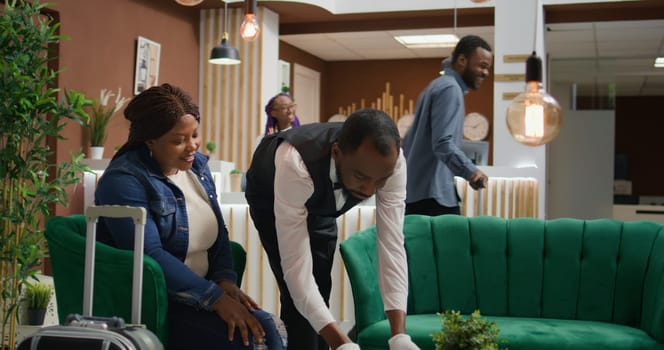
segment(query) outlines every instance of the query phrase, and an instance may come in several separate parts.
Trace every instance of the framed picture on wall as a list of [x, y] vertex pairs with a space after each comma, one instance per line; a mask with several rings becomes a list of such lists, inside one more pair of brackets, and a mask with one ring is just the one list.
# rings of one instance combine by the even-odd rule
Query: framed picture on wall
[[134, 87], [134, 96], [149, 88], [158, 85], [159, 68], [160, 58], [160, 44], [139, 35], [137, 42]]
[[290, 90], [290, 80], [291, 66], [289, 62], [283, 60], [279, 60], [278, 63], [279, 67], [278, 74], [278, 87], [277, 91], [283, 91], [284, 87], [286, 87]]

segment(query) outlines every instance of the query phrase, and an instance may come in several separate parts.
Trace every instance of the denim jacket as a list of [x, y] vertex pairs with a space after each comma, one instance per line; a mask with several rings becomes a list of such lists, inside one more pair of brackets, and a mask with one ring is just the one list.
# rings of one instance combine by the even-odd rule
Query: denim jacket
[[[216, 283], [222, 280], [236, 281], [236, 275], [233, 269], [228, 233], [220, 210], [213, 180], [207, 164], [208, 157], [197, 152], [192, 168], [207, 193], [212, 208], [218, 222], [218, 233], [216, 241], [208, 251], [209, 270], [205, 278], [198, 276], [184, 264], [188, 246], [188, 219], [183, 193], [171, 180], [164, 176], [157, 162], [150, 157], [148, 148], [144, 146], [136, 150], [131, 150], [112, 160], [99, 181], [95, 194], [95, 205], [123, 205], [143, 207], [147, 210], [144, 252], [158, 262], [164, 272], [169, 298], [200, 309], [212, 310], [212, 306], [224, 292]], [[131, 219], [110, 219], [100, 218], [98, 226], [98, 240], [121, 249], [133, 250], [134, 230]]]

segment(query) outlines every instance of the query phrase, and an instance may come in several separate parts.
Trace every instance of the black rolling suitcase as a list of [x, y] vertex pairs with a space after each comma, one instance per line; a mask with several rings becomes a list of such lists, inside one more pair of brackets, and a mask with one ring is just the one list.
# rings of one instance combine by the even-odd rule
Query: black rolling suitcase
[[[140, 324], [140, 316], [142, 289], [144, 230], [146, 218], [146, 213], [144, 208], [120, 206], [91, 206], [86, 209], [86, 220], [87, 224], [83, 311], [83, 315], [68, 315], [66, 325], [45, 327], [23, 340], [18, 346], [17, 350], [45, 350], [49, 349], [66, 350], [91, 350], [95, 349], [114, 350], [164, 350], [163, 346], [156, 335]], [[102, 216], [115, 218], [130, 217], [135, 221], [135, 236], [132, 291], [132, 325], [127, 325], [122, 318], [114, 317], [92, 317], [94, 271], [94, 262], [97, 219]]]

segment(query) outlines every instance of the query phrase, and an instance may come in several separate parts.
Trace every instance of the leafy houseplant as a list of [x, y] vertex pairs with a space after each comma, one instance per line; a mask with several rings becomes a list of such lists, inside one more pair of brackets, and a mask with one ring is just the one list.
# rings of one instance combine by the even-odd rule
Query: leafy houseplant
[[44, 316], [51, 298], [52, 291], [52, 287], [47, 284], [38, 282], [36, 283], [26, 283], [26, 297], [25, 302], [27, 303], [28, 315], [28, 324], [33, 325], [42, 325], [44, 321]]
[[[107, 128], [110, 121], [114, 114], [121, 109], [128, 100], [128, 99], [121, 96], [121, 88], [119, 88], [117, 95], [109, 90], [103, 88], [100, 92], [100, 98], [94, 102], [91, 108], [91, 112], [88, 125], [90, 132], [90, 143], [92, 147], [103, 147], [107, 134]], [[114, 104], [109, 104], [109, 99], [116, 95], [116, 98]]]
[[43, 234], [43, 219], [49, 215], [49, 205], [67, 205], [67, 193], [64, 188], [80, 182], [80, 173], [88, 168], [80, 163], [83, 158], [82, 152], [72, 152], [70, 162], [56, 162], [54, 152], [50, 145], [63, 138], [62, 132], [68, 119], [84, 125], [88, 117], [84, 109], [91, 101], [75, 91], [64, 91], [62, 100], [58, 99], [59, 90], [55, 85], [59, 67], [48, 67], [53, 58], [49, 54], [62, 38], [58, 33], [59, 24], [44, 14], [49, 11], [39, 0], [29, 1], [6, 0], [0, 20], [0, 109], [0, 300], [1, 327], [0, 349], [14, 349], [16, 328], [22, 288], [26, 281], [37, 273], [42, 259], [47, 254]]
[[474, 311], [468, 318], [462, 317], [459, 311], [447, 311], [439, 315], [441, 320], [442, 330], [432, 335], [436, 350], [456, 350], [460, 349], [477, 350], [498, 350], [500, 341], [498, 337], [499, 333], [499, 329], [494, 322], [487, 321], [482, 319], [479, 310]]
[[44, 283], [39, 282], [35, 283], [26, 284], [26, 301], [28, 305], [28, 309], [36, 309], [34, 310], [42, 309], [46, 309], [50, 301], [51, 296], [52, 292], [52, 287]]

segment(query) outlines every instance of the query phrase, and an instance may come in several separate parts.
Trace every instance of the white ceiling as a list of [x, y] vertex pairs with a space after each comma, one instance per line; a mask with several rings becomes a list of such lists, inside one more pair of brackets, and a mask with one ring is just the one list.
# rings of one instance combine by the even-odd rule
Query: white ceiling
[[[400, 30], [388, 31], [352, 32], [313, 34], [281, 35], [280, 39], [288, 43], [312, 54], [326, 61], [369, 60], [393, 59], [440, 58], [451, 55], [452, 48], [426, 48], [412, 49], [404, 46], [393, 38], [397, 35], [439, 34], [453, 33], [452, 28], [440, 28], [438, 29]], [[461, 37], [467, 34], [476, 34], [486, 39], [493, 48], [493, 27], [465, 27], [457, 29], [457, 35]]]
[[[643, 96], [664, 95], [664, 68], [653, 68], [655, 57], [664, 55], [664, 20], [642, 20], [640, 21], [628, 21], [569, 23], [547, 25], [546, 44], [550, 60], [550, 78], [552, 83], [577, 84], [578, 92], [586, 94], [605, 95], [610, 83], [614, 83], [617, 96]], [[280, 39], [326, 61], [432, 58], [442, 58], [450, 55], [452, 49], [410, 49], [403, 46], [394, 39], [394, 35], [437, 33], [453, 33], [453, 28], [434, 28], [423, 30], [408, 30], [282, 35]], [[486, 39], [493, 46], [493, 27], [461, 27], [456, 30], [459, 37], [469, 34], [478, 35]]]

